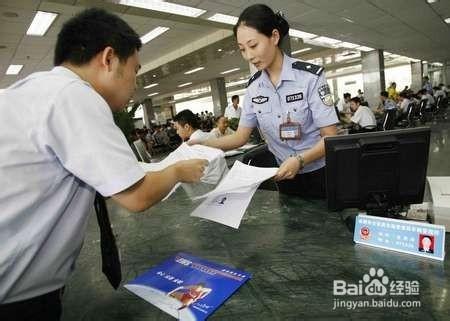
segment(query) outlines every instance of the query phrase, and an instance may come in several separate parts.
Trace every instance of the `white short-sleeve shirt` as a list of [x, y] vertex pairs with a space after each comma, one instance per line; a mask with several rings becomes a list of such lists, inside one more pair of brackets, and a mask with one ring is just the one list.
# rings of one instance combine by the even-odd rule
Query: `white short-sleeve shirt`
[[189, 140], [200, 142], [202, 142], [210, 138], [210, 136], [208, 132], [203, 132], [202, 130], [198, 129], [194, 132], [193, 132], [189, 138]]
[[376, 126], [376, 119], [371, 109], [365, 106], [360, 105], [357, 110], [351, 118], [351, 122], [358, 124], [362, 127], [372, 126]]
[[145, 174], [138, 164], [123, 134], [113, 121], [112, 112], [103, 98], [88, 84], [67, 68], [55, 67], [51, 71], [35, 73], [17, 82], [0, 94], [0, 143], [2, 150], [0, 161], [0, 240], [0, 303], [19, 301], [40, 295], [62, 287], [73, 268], [81, 247], [90, 211], [96, 190], [106, 197], [124, 190], [143, 178]]
[[229, 119], [236, 118], [240, 118], [241, 116], [242, 108], [239, 106], [235, 109], [233, 105], [231, 103], [230, 105], [226, 107], [224, 115], [224, 117], [226, 117]]

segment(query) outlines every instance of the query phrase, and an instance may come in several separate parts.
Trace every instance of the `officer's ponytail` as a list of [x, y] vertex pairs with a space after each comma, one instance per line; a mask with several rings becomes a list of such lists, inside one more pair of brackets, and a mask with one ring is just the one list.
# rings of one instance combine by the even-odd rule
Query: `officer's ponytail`
[[236, 38], [237, 30], [240, 25], [244, 25], [256, 29], [260, 33], [264, 34], [268, 37], [271, 37], [273, 30], [276, 29], [279, 31], [280, 36], [280, 40], [277, 45], [280, 46], [282, 39], [288, 34], [289, 28], [289, 24], [280, 12], [275, 14], [271, 8], [263, 4], [256, 4], [246, 8], [240, 15], [237, 24], [234, 26], [233, 31]]

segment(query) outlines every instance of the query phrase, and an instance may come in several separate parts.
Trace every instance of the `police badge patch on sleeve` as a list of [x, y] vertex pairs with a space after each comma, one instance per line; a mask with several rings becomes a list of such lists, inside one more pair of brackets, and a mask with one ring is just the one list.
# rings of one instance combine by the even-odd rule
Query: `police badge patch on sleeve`
[[333, 101], [333, 97], [332, 97], [330, 88], [329, 88], [328, 84], [324, 84], [318, 88], [318, 93], [320, 98], [325, 105], [330, 106], [330, 107], [334, 105]]

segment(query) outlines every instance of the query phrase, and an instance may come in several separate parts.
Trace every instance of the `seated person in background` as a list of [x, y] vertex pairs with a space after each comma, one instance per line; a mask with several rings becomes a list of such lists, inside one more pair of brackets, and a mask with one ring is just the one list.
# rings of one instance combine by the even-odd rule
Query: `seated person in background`
[[353, 129], [349, 132], [358, 132], [371, 131], [376, 128], [376, 119], [374, 114], [370, 108], [361, 105], [361, 101], [359, 97], [351, 97], [350, 108], [354, 113], [351, 119], [353, 125]]
[[426, 109], [431, 109], [435, 104], [435, 100], [433, 96], [425, 89], [421, 89], [418, 93], [419, 96], [421, 101], [423, 100], [427, 100]]
[[189, 141], [190, 139], [201, 142], [209, 138], [209, 133], [200, 130], [199, 120], [196, 116], [191, 110], [185, 109], [177, 114], [173, 119], [177, 133], [183, 141]]
[[239, 96], [237, 95], [233, 95], [231, 99], [233, 103], [226, 107], [224, 115], [226, 117], [229, 119], [236, 118], [240, 118], [241, 116], [242, 109], [239, 105]]
[[447, 98], [449, 95], [449, 91], [447, 87], [444, 83], [440, 83], [439, 86], [439, 88], [445, 92]]
[[337, 103], [337, 107], [339, 112], [342, 113], [351, 113], [350, 105], [351, 95], [350, 93], [344, 93], [343, 98], [343, 100], [340, 99]]
[[220, 116], [216, 118], [216, 126], [210, 133], [210, 138], [218, 138], [229, 135], [233, 134], [235, 131], [228, 127], [228, 118], [224, 116]]
[[155, 127], [155, 131], [153, 135], [154, 141], [155, 139], [156, 144], [165, 146], [169, 145], [169, 140], [170, 142], [169, 136], [168, 136], [166, 131], [164, 130], [162, 126], [159, 125]]
[[405, 92], [401, 92], [399, 95], [399, 107], [401, 114], [400, 118], [401, 117], [405, 116], [408, 111], [408, 106], [411, 102], [411, 100], [409, 98], [407, 93]]
[[361, 103], [365, 101], [364, 95], [361, 89], [358, 89], [357, 92], [357, 97], [360, 98], [361, 102]]
[[438, 100], [436, 99], [440, 96], [442, 96], [442, 99], [446, 98], [446, 96], [447, 96], [445, 91], [438, 86], [434, 86], [436, 87], [433, 87], [433, 90], [434, 94], [433, 94], [435, 99]]
[[389, 97], [389, 95], [387, 91], [382, 91], [380, 94], [381, 105], [377, 108], [376, 113], [383, 113], [387, 111], [396, 111], [397, 109], [396, 103], [391, 99], [387, 97]]

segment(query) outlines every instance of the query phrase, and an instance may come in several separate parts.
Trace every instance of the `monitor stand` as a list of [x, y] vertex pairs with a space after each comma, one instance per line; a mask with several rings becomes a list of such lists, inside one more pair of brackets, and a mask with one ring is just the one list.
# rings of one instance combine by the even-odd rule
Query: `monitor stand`
[[400, 213], [404, 208], [400, 205], [394, 205], [388, 196], [384, 193], [371, 193], [369, 197], [369, 201], [367, 203], [365, 208], [368, 216], [369, 215], [398, 219], [405, 219]]

